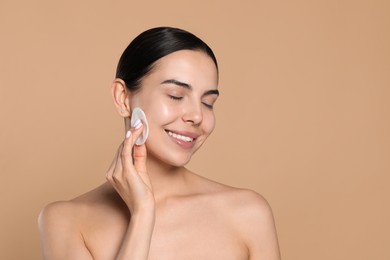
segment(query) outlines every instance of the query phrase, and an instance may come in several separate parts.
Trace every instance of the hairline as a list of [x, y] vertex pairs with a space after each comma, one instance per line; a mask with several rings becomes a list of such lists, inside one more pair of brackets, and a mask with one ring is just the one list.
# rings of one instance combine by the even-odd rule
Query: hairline
[[126, 88], [134, 93], [138, 92], [142, 87], [142, 83], [143, 79], [153, 73], [160, 62], [161, 59], [171, 54], [181, 51], [193, 51], [203, 53], [212, 60], [214, 65], [215, 65], [217, 72], [217, 82], [219, 81], [218, 79], [219, 71], [218, 66], [214, 59], [213, 58], [207, 51], [205, 48], [198, 47], [196, 48], [185, 48], [174, 51], [167, 54], [161, 57], [152, 63], [147, 67], [147, 72], [140, 78], [135, 86], [137, 87], [136, 89], [132, 90], [128, 87]]

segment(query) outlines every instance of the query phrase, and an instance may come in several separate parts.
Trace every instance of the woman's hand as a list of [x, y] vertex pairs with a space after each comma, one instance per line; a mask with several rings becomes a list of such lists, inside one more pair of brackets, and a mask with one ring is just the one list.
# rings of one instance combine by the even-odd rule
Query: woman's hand
[[107, 179], [116, 190], [126, 204], [130, 212], [131, 216], [127, 231], [117, 255], [116, 260], [131, 259], [143, 260], [148, 258], [152, 234], [154, 228], [155, 212], [155, 203], [151, 183], [146, 168], [146, 162], [147, 154], [145, 145], [134, 145], [136, 140], [141, 134], [144, 127], [140, 120], [135, 126], [128, 131], [125, 139], [120, 146], [114, 159], [106, 175]]
[[125, 139], [119, 147], [116, 155], [109, 169], [106, 174], [106, 178], [111, 185], [113, 186], [124, 201], [132, 214], [145, 210], [147, 211], [154, 210], [154, 198], [151, 183], [146, 168], [146, 162], [147, 154], [145, 145], [135, 145], [135, 142], [141, 134], [144, 127], [140, 121], [134, 128], [131, 128], [127, 133]]

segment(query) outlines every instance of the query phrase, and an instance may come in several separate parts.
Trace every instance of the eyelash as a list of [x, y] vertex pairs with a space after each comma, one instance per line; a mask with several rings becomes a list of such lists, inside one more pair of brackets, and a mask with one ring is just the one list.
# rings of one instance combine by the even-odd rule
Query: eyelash
[[182, 99], [184, 97], [179, 97], [171, 95], [168, 95], [170, 99], [171, 98], [173, 100], [178, 101]]
[[207, 108], [212, 109], [213, 109], [213, 105], [210, 105], [206, 103], [203, 103], [203, 106], [204, 104]]
[[[183, 99], [183, 97], [179, 97], [171, 95], [168, 95], [170, 99], [174, 100], [175, 101], [179, 101]], [[213, 109], [213, 105], [210, 105], [206, 103], [202, 102], [202, 104], [206, 106], [207, 108], [212, 109]]]

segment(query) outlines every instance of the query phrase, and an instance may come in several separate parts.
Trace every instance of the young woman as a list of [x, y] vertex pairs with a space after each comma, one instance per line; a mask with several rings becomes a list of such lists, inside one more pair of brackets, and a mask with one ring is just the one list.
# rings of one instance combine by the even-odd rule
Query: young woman
[[[107, 182], [93, 190], [70, 201], [56, 202], [45, 207], [39, 218], [39, 227], [44, 257], [49, 260], [56, 259], [118, 259], [141, 260], [145, 259], [172, 260], [194, 259], [227, 260], [231, 259], [272, 260], [280, 258], [274, 222], [271, 210], [264, 198], [252, 191], [230, 187], [199, 176], [184, 167], [214, 129], [215, 121], [213, 106], [218, 97], [218, 68], [216, 59], [211, 49], [201, 40], [189, 32], [169, 27], [158, 27], [144, 32], [134, 39], [121, 56], [118, 66], [116, 78], [112, 85], [112, 97], [118, 112], [124, 119], [126, 134], [106, 174]], [[137, 106], [145, 112], [148, 123], [149, 135], [145, 144], [137, 145], [136, 141], [147, 127], [144, 121], [130, 123], [132, 112]]]

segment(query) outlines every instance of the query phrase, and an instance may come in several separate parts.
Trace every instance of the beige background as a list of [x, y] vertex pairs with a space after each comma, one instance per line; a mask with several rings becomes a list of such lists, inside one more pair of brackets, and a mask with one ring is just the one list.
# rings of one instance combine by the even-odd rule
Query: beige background
[[194, 158], [189, 167], [202, 175], [230, 185], [254, 189], [266, 197], [274, 209], [283, 258], [295, 260], [363, 259], [390, 260], [390, 75], [390, 1], [378, 1], [225, 1], [159, 1], [152, 4], [148, 1], [9, 1], [0, 0], [0, 160], [1, 186], [0, 259], [41, 259], [35, 219], [41, 208], [50, 201], [70, 199], [102, 183], [105, 172], [123, 135], [123, 123], [113, 108], [109, 90], [119, 56], [132, 38], [142, 31], [151, 27], [165, 25], [181, 27], [198, 35], [214, 49], [220, 64], [220, 90], [222, 94], [216, 106], [217, 128], [204, 147]]

